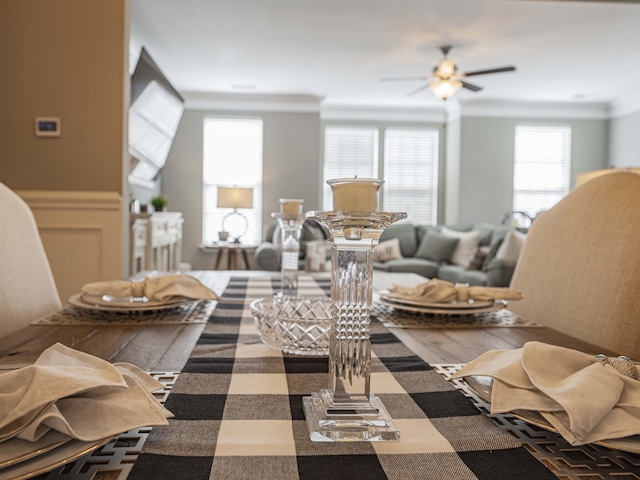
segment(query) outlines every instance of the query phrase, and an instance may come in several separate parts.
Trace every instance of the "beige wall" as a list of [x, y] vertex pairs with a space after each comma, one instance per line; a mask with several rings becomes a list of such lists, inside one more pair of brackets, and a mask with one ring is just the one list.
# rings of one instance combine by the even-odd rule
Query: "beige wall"
[[[121, 277], [127, 274], [128, 246], [128, 189], [123, 169], [126, 147], [126, 114], [129, 102], [128, 61], [128, 0], [0, 0], [0, 181], [29, 199], [37, 198], [36, 219], [63, 300], [85, 282]], [[60, 117], [62, 135], [58, 138], [35, 137], [34, 117]], [[67, 202], [61, 209], [51, 203], [57, 198], [76, 198], [78, 193], [82, 198], [109, 198], [108, 218], [104, 217], [104, 206], [87, 205], [85, 200]]]
[[[0, 119], [0, 181], [14, 189], [74, 190], [122, 192], [125, 96], [128, 64], [127, 0], [1, 0], [0, 5], [0, 55], [1, 61], [0, 102], [2, 112]], [[34, 134], [34, 119], [38, 116], [61, 117], [62, 133], [61, 138], [37, 138]]]
[[512, 208], [514, 137], [516, 124], [551, 125], [569, 125], [572, 129], [571, 171], [570, 175], [572, 187], [577, 173], [604, 168], [608, 165], [608, 120], [536, 118], [510, 118], [462, 117], [459, 205], [458, 221], [462, 223], [485, 222], [498, 223]]

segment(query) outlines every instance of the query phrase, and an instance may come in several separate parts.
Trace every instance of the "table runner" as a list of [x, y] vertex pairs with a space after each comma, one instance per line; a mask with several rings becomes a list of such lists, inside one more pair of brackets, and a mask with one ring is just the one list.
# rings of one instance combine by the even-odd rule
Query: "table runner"
[[[381, 323], [372, 321], [372, 391], [380, 397], [401, 430], [401, 440], [393, 442], [314, 443], [310, 441], [302, 407], [302, 397], [327, 386], [327, 359], [287, 356], [261, 343], [248, 306], [253, 299], [271, 295], [279, 290], [279, 277], [233, 277], [164, 405], [175, 414], [169, 426], [154, 428], [130, 474], [129, 479], [162, 479], [187, 478], [196, 480], [213, 478], [288, 479], [360, 478], [379, 479], [554, 479], [554, 475], [528, 453], [515, 438], [503, 431], [477, 410], [470, 401], [402, 343]], [[327, 294], [330, 288], [329, 279], [301, 276], [300, 295]]]

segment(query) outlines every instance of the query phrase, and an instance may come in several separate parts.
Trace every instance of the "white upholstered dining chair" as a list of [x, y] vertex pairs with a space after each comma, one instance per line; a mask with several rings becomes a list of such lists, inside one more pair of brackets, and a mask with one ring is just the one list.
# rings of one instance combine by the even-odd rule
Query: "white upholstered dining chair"
[[56, 311], [62, 308], [53, 276], [32, 212], [25, 202], [5, 185], [0, 182], [0, 340], [6, 335], [27, 325], [32, 321]]
[[509, 309], [529, 319], [603, 348], [640, 360], [640, 175], [623, 172], [608, 174], [586, 182], [574, 190], [554, 207], [537, 218], [530, 229], [511, 282], [511, 287], [523, 291], [524, 299], [510, 304]]

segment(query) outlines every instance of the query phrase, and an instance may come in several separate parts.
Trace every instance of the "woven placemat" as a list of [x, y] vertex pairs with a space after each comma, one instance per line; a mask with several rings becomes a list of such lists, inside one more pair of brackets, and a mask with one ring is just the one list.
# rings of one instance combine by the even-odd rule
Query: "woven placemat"
[[32, 325], [142, 325], [165, 324], [195, 324], [206, 323], [213, 312], [217, 303], [213, 301], [201, 301], [165, 310], [130, 312], [126, 313], [111, 312], [92, 310], [69, 306], [60, 311], [48, 316], [32, 322]]
[[448, 315], [417, 313], [402, 311], [376, 303], [374, 303], [372, 309], [372, 317], [383, 323], [386, 327], [397, 328], [420, 328], [425, 329], [448, 328], [477, 328], [500, 327], [542, 327], [542, 325], [528, 320], [506, 309], [484, 313], [465, 315]]

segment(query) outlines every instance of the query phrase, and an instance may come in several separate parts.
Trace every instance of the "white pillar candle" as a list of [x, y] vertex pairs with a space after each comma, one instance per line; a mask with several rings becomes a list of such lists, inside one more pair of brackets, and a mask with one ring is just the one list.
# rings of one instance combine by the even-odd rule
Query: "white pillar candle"
[[335, 211], [370, 212], [378, 211], [378, 192], [384, 180], [365, 178], [361, 178], [345, 179], [335, 179], [326, 181], [332, 189], [333, 195], [333, 207]]
[[280, 205], [281, 213], [285, 215], [292, 216], [298, 216], [302, 214], [303, 200], [297, 199], [280, 199]]

